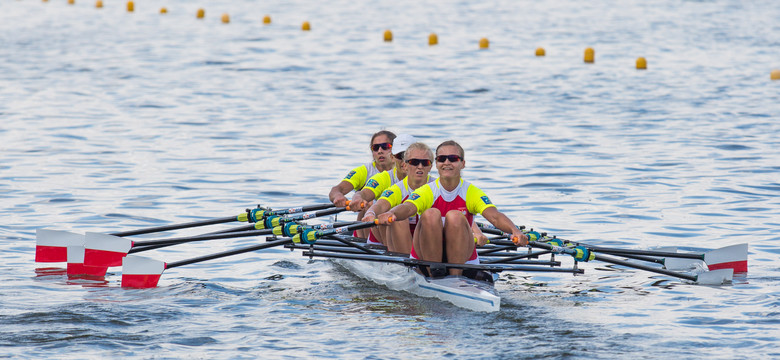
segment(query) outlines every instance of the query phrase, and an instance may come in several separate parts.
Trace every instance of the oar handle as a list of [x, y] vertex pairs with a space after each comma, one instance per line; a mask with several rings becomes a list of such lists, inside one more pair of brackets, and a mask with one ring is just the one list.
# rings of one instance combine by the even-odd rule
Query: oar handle
[[319, 239], [325, 236], [350, 232], [361, 229], [373, 227], [377, 225], [378, 219], [373, 222], [361, 222], [343, 227], [325, 230], [304, 229], [297, 234], [293, 236], [293, 242], [297, 243], [304, 242], [310, 244], [314, 244]]
[[128, 236], [145, 234], [159, 232], [182, 229], [201, 226], [225, 223], [236, 221], [240, 221], [238, 216], [228, 217], [208, 220], [179, 224], [169, 225], [123, 232], [113, 233], [112, 235], [121, 237]]

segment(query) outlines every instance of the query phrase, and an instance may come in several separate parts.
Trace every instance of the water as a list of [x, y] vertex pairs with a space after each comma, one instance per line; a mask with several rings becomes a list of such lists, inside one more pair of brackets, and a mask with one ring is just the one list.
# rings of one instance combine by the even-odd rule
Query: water
[[[780, 8], [772, 1], [544, 2], [303, 2], [212, 1], [202, 5], [183, 1], [136, 1], [134, 14], [127, 13], [123, 2], [107, 2], [102, 10], [87, 1], [23, 1], [0, 2], [0, 215], [0, 355], [17, 358], [177, 357], [230, 358], [438, 358], [625, 357], [734, 358], [775, 358], [780, 312], [778, 277], [780, 187], [778, 82], [769, 81], [770, 70], [780, 67]], [[584, 264], [585, 275], [505, 274], [497, 286], [503, 297], [501, 313], [470, 313], [441, 302], [396, 293], [361, 280], [328, 261], [302, 259], [297, 253], [276, 249], [166, 270], [157, 289], [121, 290], [118, 269], [103, 279], [70, 279], [33, 262], [36, 229], [109, 232], [234, 215], [258, 203], [273, 207], [323, 203], [329, 189], [351, 168], [369, 159], [368, 136], [380, 128], [415, 134], [432, 146], [451, 138], [464, 144], [467, 161], [465, 177], [480, 186], [514, 222], [595, 245], [637, 248], [674, 245], [697, 251], [748, 242], [750, 271], [724, 287], [689, 286], [668, 277], [596, 263]], [[252, 244], [252, 238], [173, 247], [147, 253], [150, 257], [169, 262]], [[596, 49], [596, 63], [582, 64], [583, 49]], [[648, 58], [648, 71], [633, 69], [638, 56]], [[440, 45], [427, 47], [428, 33], [437, 32]], [[477, 50], [480, 37], [490, 38], [490, 50]], [[380, 41], [387, 28], [395, 32], [392, 44]], [[299, 31], [302, 21], [311, 21], [312, 32]], [[544, 59], [533, 56], [540, 45], [548, 51]], [[230, 13], [231, 24], [220, 24], [221, 13]], [[206, 9], [206, 19], [194, 18], [199, 6]], [[274, 19], [269, 27], [260, 22], [266, 13]], [[175, 236], [168, 232], [140, 238]], [[197, 228], [176, 235], [200, 234]]]

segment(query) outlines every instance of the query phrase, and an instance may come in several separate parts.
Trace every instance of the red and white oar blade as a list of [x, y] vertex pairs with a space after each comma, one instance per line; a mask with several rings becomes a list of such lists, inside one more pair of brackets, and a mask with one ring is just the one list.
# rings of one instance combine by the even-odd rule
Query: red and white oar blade
[[704, 260], [710, 270], [727, 269], [733, 269], [734, 272], [748, 272], [748, 244], [744, 243], [725, 247], [707, 252]]
[[163, 262], [139, 256], [130, 255], [124, 258], [123, 263], [121, 286], [128, 288], [152, 288], [157, 286], [161, 275], [167, 265]]
[[67, 262], [67, 246], [79, 245], [83, 245], [85, 240], [84, 235], [74, 233], [65, 231], [41, 229], [36, 229], [36, 247], [35, 262]]
[[76, 246], [67, 246], [67, 267], [66, 272], [68, 276], [80, 276], [82, 275], [98, 277], [104, 277], [107, 272], [107, 267], [101, 266], [85, 266], [84, 261], [85, 247], [81, 244]]
[[733, 277], [734, 270], [730, 268], [726, 268], [717, 270], [707, 271], [697, 275], [696, 283], [704, 285], [721, 285], [732, 281]]
[[85, 236], [85, 253], [84, 264], [88, 266], [122, 266], [122, 259], [125, 257], [132, 246], [132, 241], [127, 239], [111, 235], [97, 233], [87, 232]]

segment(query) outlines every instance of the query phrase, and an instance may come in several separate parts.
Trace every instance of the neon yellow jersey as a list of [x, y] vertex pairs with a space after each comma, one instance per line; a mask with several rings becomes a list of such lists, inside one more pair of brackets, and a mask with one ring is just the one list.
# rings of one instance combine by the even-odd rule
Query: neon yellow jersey
[[355, 168], [348, 173], [342, 181], [349, 182], [353, 187], [355, 191], [361, 190], [366, 184], [369, 178], [381, 172], [377, 169], [375, 161]]
[[455, 210], [459, 211], [465, 215], [468, 220], [470, 225], [473, 223], [473, 214], [480, 214], [486, 209], [490, 207], [495, 207], [483, 191], [469, 182], [461, 179], [459, 185], [452, 191], [448, 191], [441, 187], [438, 178], [437, 180], [424, 185], [413, 192], [405, 202], [412, 202], [417, 208], [417, 213], [421, 214], [426, 210], [430, 208], [437, 208], [441, 213], [443, 222], [448, 211]]
[[[409, 197], [409, 195], [414, 191], [409, 188], [408, 181], [408, 176], [403, 180], [395, 183], [391, 186], [382, 192], [380, 199], [384, 199], [390, 203], [391, 207], [397, 206]], [[428, 175], [428, 182], [438, 180], [434, 177]]]
[[374, 193], [375, 199], [380, 197], [380, 194], [392, 185], [400, 181], [398, 178], [397, 170], [395, 167], [390, 171], [383, 171], [369, 178], [366, 183], [365, 188], [370, 189]]

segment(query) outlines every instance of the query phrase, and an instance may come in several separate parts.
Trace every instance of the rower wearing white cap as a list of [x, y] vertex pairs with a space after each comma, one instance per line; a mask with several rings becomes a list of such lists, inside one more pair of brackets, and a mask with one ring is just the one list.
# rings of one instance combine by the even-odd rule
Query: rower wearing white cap
[[[394, 167], [389, 170], [381, 172], [371, 177], [366, 181], [365, 185], [360, 191], [356, 191], [350, 203], [351, 207], [355, 211], [371, 206], [373, 200], [377, 199], [385, 190], [394, 184], [405, 179], [407, 175], [406, 169], [403, 165], [404, 155], [409, 146], [417, 141], [412, 135], [406, 134], [401, 134], [394, 139], [392, 149], [394, 160]], [[384, 236], [372, 230], [367, 240], [368, 244], [380, 244], [384, 243]]]

